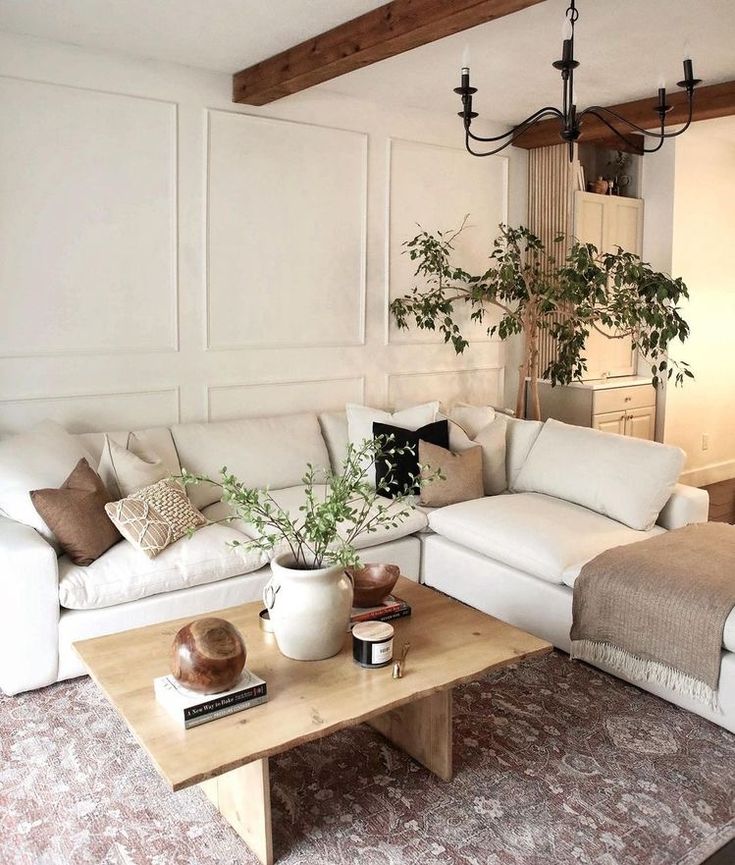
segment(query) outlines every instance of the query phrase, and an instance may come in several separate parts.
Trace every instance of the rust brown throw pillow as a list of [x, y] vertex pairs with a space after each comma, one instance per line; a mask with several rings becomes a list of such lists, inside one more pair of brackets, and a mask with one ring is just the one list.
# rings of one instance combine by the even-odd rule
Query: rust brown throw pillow
[[440, 507], [483, 497], [484, 493], [483, 476], [483, 452], [480, 446], [472, 447], [460, 453], [454, 453], [449, 450], [421, 440], [418, 447], [419, 455], [419, 462], [422, 468], [422, 477], [430, 476], [440, 469], [443, 478], [438, 478], [422, 486], [421, 491], [420, 504], [431, 507]]
[[113, 499], [99, 476], [89, 465], [86, 459], [81, 459], [59, 489], [43, 489], [30, 492], [33, 505], [59, 541], [61, 546], [75, 564], [85, 566], [90, 564], [121, 539], [121, 535], [106, 513], [104, 506]]

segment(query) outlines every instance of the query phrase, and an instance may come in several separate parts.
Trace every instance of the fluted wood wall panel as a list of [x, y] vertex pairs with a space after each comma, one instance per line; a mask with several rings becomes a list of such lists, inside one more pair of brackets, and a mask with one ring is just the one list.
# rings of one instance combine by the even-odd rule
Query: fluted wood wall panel
[[[558, 258], [564, 255], [569, 248], [573, 231], [574, 178], [576, 170], [576, 161], [570, 164], [567, 144], [562, 144], [529, 151], [529, 193], [528, 226], [543, 242], [547, 250]], [[554, 357], [556, 349], [553, 338], [544, 329], [541, 333], [539, 348], [539, 368], [541, 373]], [[554, 239], [561, 234], [565, 236], [565, 242], [557, 244]]]

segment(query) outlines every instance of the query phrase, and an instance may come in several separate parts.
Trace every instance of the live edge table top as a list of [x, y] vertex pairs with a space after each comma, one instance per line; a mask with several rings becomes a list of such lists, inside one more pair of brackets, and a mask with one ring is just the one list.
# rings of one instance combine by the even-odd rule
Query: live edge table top
[[258, 601], [209, 614], [230, 620], [243, 634], [247, 648], [247, 667], [267, 681], [270, 702], [185, 731], [155, 701], [153, 679], [168, 673], [168, 652], [176, 631], [193, 618], [189, 617], [74, 643], [74, 647], [90, 673], [173, 790], [181, 789], [349, 726], [361, 723], [398, 707], [482, 675], [489, 670], [552, 650], [548, 643], [401, 576], [394, 592], [412, 606], [412, 616], [394, 621], [396, 655], [405, 641], [412, 643], [403, 679], [393, 679], [390, 666], [375, 670], [363, 669], [352, 661], [350, 636], [346, 634], [343, 650], [334, 658], [313, 662], [292, 661], [279, 653], [273, 636], [260, 631], [258, 615], [262, 606]]

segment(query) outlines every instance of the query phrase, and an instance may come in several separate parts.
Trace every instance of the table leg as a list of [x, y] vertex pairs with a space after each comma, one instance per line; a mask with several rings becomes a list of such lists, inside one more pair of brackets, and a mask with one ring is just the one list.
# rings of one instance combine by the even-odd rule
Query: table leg
[[268, 758], [263, 758], [252, 762], [200, 784], [206, 795], [257, 857], [263, 865], [273, 865], [274, 859], [273, 852], [270, 795], [269, 768]]
[[369, 724], [394, 744], [443, 779], [449, 781], [452, 777], [452, 689], [446, 689], [399, 707], [369, 720]]

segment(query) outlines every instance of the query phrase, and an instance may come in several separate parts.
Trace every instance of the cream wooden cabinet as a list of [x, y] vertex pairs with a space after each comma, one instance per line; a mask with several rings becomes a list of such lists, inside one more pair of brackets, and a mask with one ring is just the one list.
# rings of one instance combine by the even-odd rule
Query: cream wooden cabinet
[[[643, 201], [639, 199], [603, 195], [577, 191], [574, 197], [574, 234], [581, 242], [594, 244], [601, 252], [613, 252], [619, 246], [628, 252], [641, 255], [643, 226]], [[586, 378], [591, 380], [635, 374], [637, 360], [629, 338], [611, 340], [593, 330], [586, 344], [584, 353], [588, 367]]]
[[647, 380], [637, 377], [629, 377], [600, 382], [590, 382], [576, 383], [570, 386], [553, 388], [546, 382], [539, 382], [542, 420], [552, 417], [568, 423], [592, 427], [599, 430], [649, 440], [655, 438], [656, 391]]
[[648, 440], [653, 440], [655, 436], [655, 405], [646, 407], [628, 410], [625, 416], [625, 435]]

